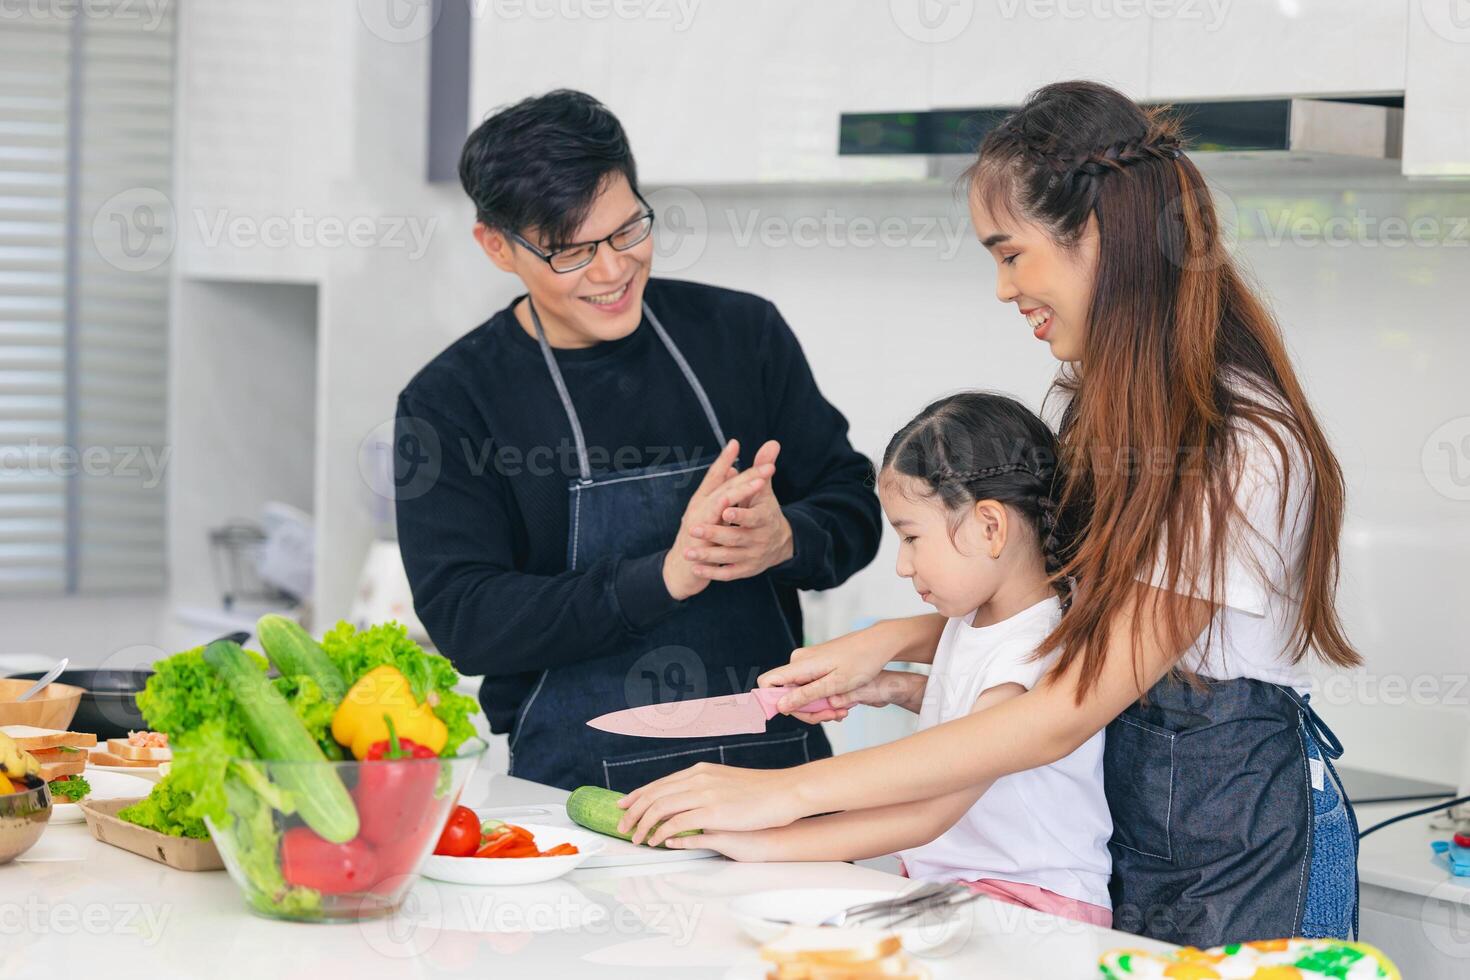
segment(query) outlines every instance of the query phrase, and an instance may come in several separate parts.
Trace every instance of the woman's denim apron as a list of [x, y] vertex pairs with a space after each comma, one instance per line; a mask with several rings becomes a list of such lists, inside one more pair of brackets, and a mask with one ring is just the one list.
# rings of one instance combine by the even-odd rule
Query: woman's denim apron
[[1105, 789], [1114, 822], [1112, 895], [1115, 928], [1174, 943], [1203, 947], [1243, 941], [1297, 936], [1346, 938], [1357, 929], [1357, 824], [1332, 763], [1343, 749], [1303, 696], [1289, 688], [1247, 678], [1202, 681], [1203, 690], [1168, 676], [1109, 725], [1106, 736]]
[[[742, 693], [754, 687], [759, 673], [784, 663], [797, 644], [767, 574], [737, 581], [715, 582], [613, 654], [543, 671], [518, 711], [510, 736], [510, 774], [567, 789], [590, 784], [625, 792], [702, 761], [752, 768], [785, 768], [832, 754], [821, 729], [778, 714], [763, 734], [696, 739], [643, 739], [604, 732], [585, 725], [590, 718], [621, 708]], [[568, 569], [576, 570], [604, 557], [648, 555], [672, 546], [687, 504], [715, 456], [696, 461], [593, 475], [579, 418], [533, 305], [531, 309], [538, 342], [570, 424], [580, 473], [569, 485]], [[720, 447], [727, 440], [704, 389], [661, 323], [645, 303], [644, 318], [691, 386]], [[597, 411], [616, 411], [616, 406], [596, 406]]]

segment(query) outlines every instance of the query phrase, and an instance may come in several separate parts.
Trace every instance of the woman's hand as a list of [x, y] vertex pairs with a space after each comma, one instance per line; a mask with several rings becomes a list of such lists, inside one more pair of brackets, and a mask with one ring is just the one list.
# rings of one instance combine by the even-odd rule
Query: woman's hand
[[707, 763], [701, 763], [636, 789], [617, 802], [627, 810], [619, 824], [619, 833], [630, 833], [633, 843], [661, 844], [684, 830], [723, 831], [748, 831], [784, 826], [804, 815], [798, 796], [800, 782], [791, 775], [797, 769], [775, 770], [744, 769]]

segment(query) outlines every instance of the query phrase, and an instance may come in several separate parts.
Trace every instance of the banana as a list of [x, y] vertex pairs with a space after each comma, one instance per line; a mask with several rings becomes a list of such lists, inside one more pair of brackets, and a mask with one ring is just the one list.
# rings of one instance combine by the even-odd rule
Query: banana
[[40, 764], [30, 753], [18, 747], [10, 736], [0, 732], [0, 773], [12, 780], [19, 780], [28, 775], [38, 775], [40, 771]]

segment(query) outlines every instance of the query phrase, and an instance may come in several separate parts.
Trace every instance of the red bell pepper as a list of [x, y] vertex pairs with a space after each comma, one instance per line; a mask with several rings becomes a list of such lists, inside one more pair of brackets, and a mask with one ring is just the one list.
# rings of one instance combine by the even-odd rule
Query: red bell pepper
[[360, 837], [372, 844], [382, 846], [410, 837], [419, 837], [426, 817], [436, 808], [433, 794], [439, 775], [438, 756], [429, 748], [397, 736], [391, 717], [385, 714], [390, 739], [373, 744], [359, 767], [359, 781], [353, 792], [360, 819]]
[[339, 894], [369, 890], [379, 879], [377, 858], [360, 837], [343, 844], [335, 844], [324, 839], [305, 826], [290, 829], [283, 834], [281, 844], [281, 862], [283, 878], [290, 884], [319, 891], [325, 894]]

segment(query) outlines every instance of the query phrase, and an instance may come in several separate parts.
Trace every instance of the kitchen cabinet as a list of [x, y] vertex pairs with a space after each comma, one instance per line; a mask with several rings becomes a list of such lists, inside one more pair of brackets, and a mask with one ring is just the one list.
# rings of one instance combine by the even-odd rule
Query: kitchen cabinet
[[473, 24], [471, 98], [472, 125], [503, 105], [559, 87], [579, 88], [599, 98], [618, 115], [633, 141], [642, 181], [649, 184], [740, 184], [767, 181], [874, 179], [918, 176], [924, 171], [922, 161], [838, 158], [837, 123], [842, 110], [911, 109], [926, 99], [930, 59], [925, 46], [899, 35], [885, 5], [849, 0], [817, 5], [755, 0], [749, 2], [588, 4], [573, 6], [491, 4], [478, 11]]
[[[997, 0], [993, 2], [951, 4], [929, 22], [937, 33], [931, 46], [933, 66], [928, 108], [958, 108], [1017, 105], [1033, 90], [1051, 82], [1081, 78], [1105, 82], [1134, 97], [1141, 98], [1147, 88], [1150, 23], [1144, 16], [1096, 16], [1086, 4], [1037, 0]], [[968, 10], [971, 16], [961, 25]]]
[[1220, 0], [1171, 0], [1160, 4], [1160, 15], [1150, 19], [1146, 97], [1153, 99], [1218, 98], [1287, 95], [1381, 94], [1403, 92], [1405, 81], [1405, 42], [1412, 5], [1404, 0], [1282, 0], [1272, 3], [1230, 3]]
[[1426, 0], [1409, 23], [1405, 91], [1406, 106], [1402, 173], [1409, 176], [1470, 176], [1470, 85], [1465, 84], [1470, 77], [1470, 7], [1459, 0]]

